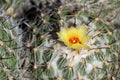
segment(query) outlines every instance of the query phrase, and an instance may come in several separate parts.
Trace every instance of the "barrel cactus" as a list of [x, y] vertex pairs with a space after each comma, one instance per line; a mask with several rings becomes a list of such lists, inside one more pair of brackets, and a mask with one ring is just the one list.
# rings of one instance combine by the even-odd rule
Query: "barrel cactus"
[[120, 16], [120, 1], [118, 0], [60, 0], [8, 0], [0, 1], [0, 79], [3, 80], [120, 80], [120, 30], [120, 22], [119, 24]]

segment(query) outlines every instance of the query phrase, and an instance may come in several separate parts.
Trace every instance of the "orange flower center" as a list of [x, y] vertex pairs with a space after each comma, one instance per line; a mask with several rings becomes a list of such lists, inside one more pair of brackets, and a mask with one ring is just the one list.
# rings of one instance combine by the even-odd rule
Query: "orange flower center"
[[81, 45], [81, 43], [78, 37], [73, 37], [69, 39], [69, 42], [73, 44], [80, 43]]

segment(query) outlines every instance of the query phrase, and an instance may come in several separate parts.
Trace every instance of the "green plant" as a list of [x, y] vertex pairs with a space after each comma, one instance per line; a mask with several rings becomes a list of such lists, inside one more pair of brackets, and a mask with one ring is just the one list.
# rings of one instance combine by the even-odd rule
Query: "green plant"
[[[30, 0], [26, 1], [22, 0], [5, 0], [0, 2], [0, 79], [3, 80], [119, 80], [120, 78], [120, 49], [119, 51], [120, 45], [120, 30], [119, 26], [120, 14], [118, 14], [120, 11], [119, 4], [119, 0], [93, 0], [89, 1], [83, 0], [74, 0], [76, 1], [69, 0], [63, 1], [65, 0], [43, 1], [45, 0], [38, 1], [40, 0]], [[63, 42], [59, 40], [57, 33], [61, 31], [61, 28], [80, 27], [85, 26], [88, 34], [93, 37], [85, 44], [89, 45], [90, 49], [80, 49], [79, 53], [72, 49], [66, 46]]]

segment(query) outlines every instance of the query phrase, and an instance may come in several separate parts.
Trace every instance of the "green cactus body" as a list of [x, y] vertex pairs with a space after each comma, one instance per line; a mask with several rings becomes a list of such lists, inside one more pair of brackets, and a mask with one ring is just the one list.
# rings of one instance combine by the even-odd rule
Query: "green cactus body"
[[[89, 1], [85, 0], [50, 0], [52, 1], [44, 0], [26, 0], [28, 1], [20, 0], [4, 0], [0, 2], [0, 80], [120, 80], [120, 22], [119, 24], [120, 18], [120, 0], [93, 0]], [[75, 31], [77, 31], [82, 34], [77, 34]], [[71, 34], [70, 31], [68, 31], [71, 30]], [[73, 36], [71, 37], [68, 36]]]

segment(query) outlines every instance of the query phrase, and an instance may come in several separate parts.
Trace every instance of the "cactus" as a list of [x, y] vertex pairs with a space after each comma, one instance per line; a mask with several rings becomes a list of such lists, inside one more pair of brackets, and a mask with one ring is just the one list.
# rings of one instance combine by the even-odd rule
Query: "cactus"
[[[0, 79], [3, 80], [120, 80], [120, 49], [119, 51], [120, 45], [120, 22], [119, 24], [120, 16], [120, 10], [119, 6], [120, 1], [118, 0], [64, 0], [25, 0], [4, 0], [0, 2]], [[71, 39], [70, 36], [74, 36], [78, 36]]]

